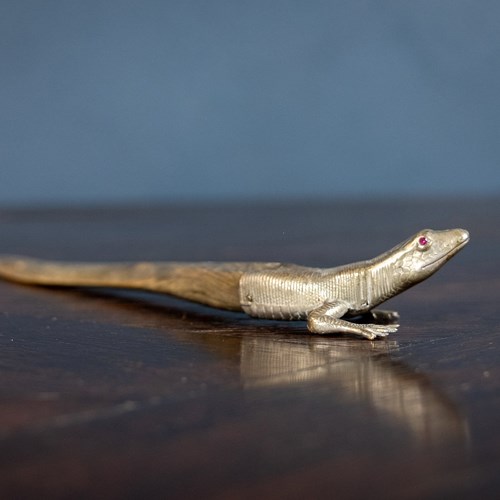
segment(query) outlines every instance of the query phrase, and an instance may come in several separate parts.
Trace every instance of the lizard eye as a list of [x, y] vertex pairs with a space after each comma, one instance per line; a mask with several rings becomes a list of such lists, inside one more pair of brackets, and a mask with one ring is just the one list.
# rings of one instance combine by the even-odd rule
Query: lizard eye
[[427, 250], [431, 245], [431, 242], [429, 238], [425, 236], [420, 236], [418, 239], [418, 248], [423, 251], [423, 250]]

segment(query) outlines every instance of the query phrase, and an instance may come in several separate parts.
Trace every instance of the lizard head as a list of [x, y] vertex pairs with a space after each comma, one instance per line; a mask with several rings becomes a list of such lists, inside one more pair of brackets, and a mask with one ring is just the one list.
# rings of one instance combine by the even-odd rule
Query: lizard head
[[397, 269], [407, 286], [411, 286], [425, 279], [437, 271], [461, 249], [466, 245], [469, 240], [469, 232], [463, 229], [454, 229], [437, 231], [435, 230], [426, 229], [419, 232], [391, 251], [394, 260], [393, 264], [395, 269]]

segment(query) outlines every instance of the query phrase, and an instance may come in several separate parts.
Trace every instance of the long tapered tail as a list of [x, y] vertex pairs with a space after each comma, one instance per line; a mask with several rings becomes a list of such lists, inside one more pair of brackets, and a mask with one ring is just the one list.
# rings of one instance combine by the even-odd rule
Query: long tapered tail
[[171, 262], [103, 263], [63, 262], [41, 260], [16, 256], [0, 256], [0, 277], [20, 283], [35, 285], [54, 286], [132, 288], [164, 293], [188, 300], [223, 309], [240, 310], [239, 282], [242, 273], [279, 267], [280, 263], [227, 263], [207, 262], [193, 263]]

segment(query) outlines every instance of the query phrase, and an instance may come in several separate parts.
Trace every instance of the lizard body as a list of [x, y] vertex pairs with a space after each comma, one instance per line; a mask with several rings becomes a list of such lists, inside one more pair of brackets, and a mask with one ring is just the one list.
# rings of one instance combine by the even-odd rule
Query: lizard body
[[222, 263], [212, 262], [190, 263], [175, 262], [109, 263], [69, 263], [37, 260], [13, 256], [0, 257], [0, 276], [17, 282], [49, 286], [77, 286], [134, 288], [169, 294], [185, 299], [218, 308], [241, 311], [258, 318], [293, 320], [307, 320], [309, 330], [314, 333], [349, 333], [371, 339], [386, 336], [398, 328], [396, 324], [357, 324], [343, 319], [364, 314], [379, 322], [392, 323], [399, 317], [395, 312], [374, 310], [376, 306], [427, 278], [439, 269], [469, 241], [469, 233], [461, 228], [443, 231], [423, 230], [390, 250], [373, 259], [337, 267], [324, 269], [277, 263]]

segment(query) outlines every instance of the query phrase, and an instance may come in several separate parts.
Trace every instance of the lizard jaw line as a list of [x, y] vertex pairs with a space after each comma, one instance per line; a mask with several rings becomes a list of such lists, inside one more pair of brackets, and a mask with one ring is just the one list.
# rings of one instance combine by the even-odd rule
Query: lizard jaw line
[[429, 263], [422, 267], [422, 269], [424, 269], [439, 262], [443, 260], [449, 255], [453, 252], [453, 254], [457, 252], [464, 246], [468, 243], [469, 239], [470, 238], [467, 238], [451, 249], [442, 256], [435, 260]]

